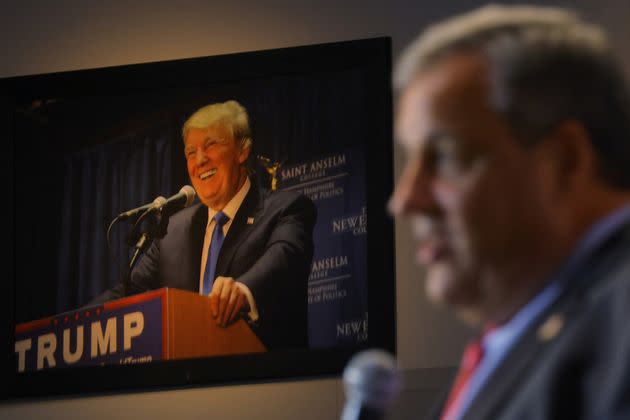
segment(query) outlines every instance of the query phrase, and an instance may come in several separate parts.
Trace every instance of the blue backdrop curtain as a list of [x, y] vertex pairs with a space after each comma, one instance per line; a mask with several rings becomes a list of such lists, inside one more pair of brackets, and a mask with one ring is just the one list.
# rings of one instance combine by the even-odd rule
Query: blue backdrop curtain
[[56, 306], [59, 310], [70, 309], [98, 294], [123, 277], [125, 264], [129, 260], [125, 243], [130, 225], [124, 221], [122, 225], [114, 225], [111, 233], [112, 247], [108, 250], [106, 234], [108, 226], [116, 215], [130, 206], [135, 207], [150, 202], [158, 195], [169, 195], [180, 187], [182, 182], [173, 172], [173, 163], [182, 153], [181, 143], [170, 141], [178, 135], [178, 127], [174, 124], [164, 124], [154, 132], [135, 135], [128, 135], [112, 144], [98, 146], [94, 149], [73, 154], [64, 159], [64, 185], [61, 203], [62, 208], [57, 286], [58, 293]]

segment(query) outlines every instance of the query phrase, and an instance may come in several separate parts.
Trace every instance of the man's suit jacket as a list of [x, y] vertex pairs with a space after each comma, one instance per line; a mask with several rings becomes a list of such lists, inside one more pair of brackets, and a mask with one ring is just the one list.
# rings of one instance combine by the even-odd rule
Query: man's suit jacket
[[564, 292], [534, 323], [518, 341], [469, 406], [461, 419], [467, 420], [493, 419], [535, 420], [558, 419], [590, 419], [613, 420], [630, 419], [630, 224], [615, 233], [586, 260], [568, 282]]
[[[232, 277], [246, 285], [253, 294], [259, 314], [259, 320], [251, 326], [269, 348], [304, 347], [308, 346], [307, 315], [307, 284], [313, 253], [312, 233], [316, 218], [316, 209], [311, 200], [305, 196], [294, 192], [271, 192], [260, 190], [253, 183], [227, 233], [217, 261], [216, 276]], [[130, 289], [133, 294], [164, 287], [175, 288], [197, 292], [199, 288], [202, 250], [208, 215], [208, 208], [200, 203], [177, 213], [170, 218], [166, 235], [161, 240], [155, 240], [133, 269], [131, 276]], [[96, 298], [92, 303], [113, 299], [123, 296], [121, 284]]]

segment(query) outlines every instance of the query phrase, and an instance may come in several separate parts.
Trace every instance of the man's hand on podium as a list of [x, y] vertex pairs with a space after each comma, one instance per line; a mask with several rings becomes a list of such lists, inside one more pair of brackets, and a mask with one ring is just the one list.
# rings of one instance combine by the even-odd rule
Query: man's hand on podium
[[247, 303], [246, 294], [242, 288], [246, 287], [231, 277], [224, 277], [220, 276], [215, 279], [212, 290], [209, 296], [212, 314], [219, 326], [225, 327], [236, 320], [243, 309], [247, 309]]

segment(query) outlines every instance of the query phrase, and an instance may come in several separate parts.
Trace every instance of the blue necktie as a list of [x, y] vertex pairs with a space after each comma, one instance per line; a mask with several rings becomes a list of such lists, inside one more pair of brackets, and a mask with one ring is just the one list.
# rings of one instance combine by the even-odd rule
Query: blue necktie
[[207, 259], [204, 273], [203, 288], [203, 294], [208, 295], [212, 290], [212, 286], [215, 276], [216, 266], [220, 249], [224, 240], [223, 227], [224, 225], [230, 218], [220, 211], [213, 218], [215, 225], [213, 230], [212, 237], [208, 251]]

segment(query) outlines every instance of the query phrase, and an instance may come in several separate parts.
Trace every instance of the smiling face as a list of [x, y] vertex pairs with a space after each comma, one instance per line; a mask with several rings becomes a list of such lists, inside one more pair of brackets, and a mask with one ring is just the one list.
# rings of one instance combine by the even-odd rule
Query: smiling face
[[216, 124], [206, 128], [191, 128], [187, 131], [185, 139], [185, 154], [187, 162], [187, 167], [190, 179], [201, 201], [207, 206], [217, 211], [222, 210], [242, 186], [246, 179], [247, 173], [245, 166], [250, 151], [250, 147], [243, 147], [235, 141], [230, 129], [221, 124]]
[[432, 300], [453, 305], [475, 320], [504, 315], [500, 313], [531, 279], [539, 276], [554, 241], [554, 192], [547, 187], [548, 161], [536, 145], [526, 149], [519, 144], [507, 122], [489, 103], [490, 80], [487, 62], [479, 56], [461, 54], [445, 58], [418, 76], [408, 85], [401, 97], [396, 122], [396, 133], [406, 152], [407, 163], [390, 202], [392, 214], [409, 216], [418, 245], [417, 256], [419, 263], [427, 268], [426, 285], [427, 293]]

